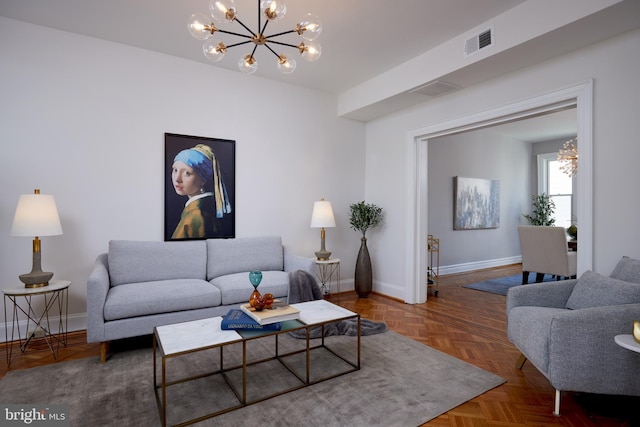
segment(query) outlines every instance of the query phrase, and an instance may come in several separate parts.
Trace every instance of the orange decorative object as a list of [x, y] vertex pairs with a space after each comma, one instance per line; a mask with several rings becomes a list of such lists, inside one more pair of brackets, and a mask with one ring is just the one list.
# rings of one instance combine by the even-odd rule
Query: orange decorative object
[[260, 292], [256, 289], [254, 289], [249, 299], [249, 302], [250, 306], [255, 308], [255, 304], [256, 300], [262, 300], [262, 297]]
[[272, 294], [270, 293], [266, 293], [262, 298], [262, 299], [264, 303], [264, 308], [269, 309], [270, 309], [274, 301], [274, 298]]

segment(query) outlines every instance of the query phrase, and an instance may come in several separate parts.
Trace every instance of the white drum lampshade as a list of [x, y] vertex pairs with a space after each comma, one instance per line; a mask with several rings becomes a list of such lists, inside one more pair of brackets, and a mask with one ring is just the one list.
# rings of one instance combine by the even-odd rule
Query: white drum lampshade
[[34, 237], [33, 244], [33, 257], [32, 272], [18, 276], [27, 288], [46, 286], [53, 275], [53, 272], [43, 272], [41, 268], [41, 241], [38, 237], [60, 235], [63, 233], [55, 201], [53, 195], [48, 195], [40, 194], [40, 190], [36, 189], [33, 194], [24, 194], [19, 197], [11, 231], [11, 236], [23, 236]]

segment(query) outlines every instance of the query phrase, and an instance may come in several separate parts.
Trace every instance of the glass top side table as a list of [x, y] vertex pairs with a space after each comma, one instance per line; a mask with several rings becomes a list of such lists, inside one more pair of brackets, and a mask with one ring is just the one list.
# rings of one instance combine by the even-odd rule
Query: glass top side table
[[[67, 346], [68, 293], [71, 282], [64, 280], [51, 280], [48, 286], [33, 288], [20, 287], [3, 289], [4, 299], [6, 350], [7, 366], [10, 366], [13, 350], [13, 343], [17, 340], [21, 350], [24, 353], [32, 339], [41, 338], [45, 341], [54, 358], [57, 358], [60, 346]], [[43, 297], [42, 304], [36, 304], [38, 297]], [[11, 331], [9, 334], [9, 325], [8, 318], [11, 314]], [[21, 330], [21, 324], [24, 324], [24, 335]], [[42, 338], [36, 334], [43, 334]]]

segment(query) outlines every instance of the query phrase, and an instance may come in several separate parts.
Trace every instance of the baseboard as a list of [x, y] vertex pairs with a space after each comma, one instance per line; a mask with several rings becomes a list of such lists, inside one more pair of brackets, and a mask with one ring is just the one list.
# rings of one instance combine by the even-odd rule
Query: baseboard
[[383, 295], [402, 300], [404, 301], [406, 294], [406, 289], [400, 286], [393, 284], [379, 281], [375, 281], [374, 286], [376, 293], [384, 294]]
[[520, 263], [522, 262], [522, 256], [514, 256], [505, 258], [488, 260], [454, 265], [445, 266], [441, 266], [439, 270], [439, 275], [445, 275], [465, 272], [490, 268], [491, 268]]
[[[67, 316], [67, 332], [86, 330], [87, 324], [87, 313], [81, 313], [79, 314], [71, 314]], [[6, 323], [0, 323], [0, 342], [7, 342], [7, 334], [11, 339], [13, 324], [10, 322]], [[14, 330], [15, 331], [13, 335], [14, 340], [18, 340], [18, 330], [20, 331], [23, 339], [24, 339], [27, 332], [27, 324], [26, 319], [19, 321]], [[51, 316], [49, 319], [49, 323], [52, 327], [53, 333], [57, 332], [57, 327], [60, 317], [58, 316]], [[34, 327], [34, 323], [29, 321], [29, 326], [32, 330]]]

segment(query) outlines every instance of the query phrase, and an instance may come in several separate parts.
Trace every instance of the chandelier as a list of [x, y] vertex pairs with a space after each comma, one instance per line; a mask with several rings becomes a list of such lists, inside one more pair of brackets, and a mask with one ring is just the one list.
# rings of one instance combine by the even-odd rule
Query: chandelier
[[558, 155], [557, 160], [561, 163], [560, 170], [566, 174], [571, 177], [575, 176], [577, 174], [578, 164], [578, 154], [576, 146], [573, 142], [577, 143], [577, 138], [573, 138], [573, 139], [566, 141], [563, 146], [563, 149], [560, 149]]
[[[253, 74], [257, 69], [258, 64], [254, 55], [258, 46], [263, 46], [276, 56], [278, 70], [288, 75], [296, 69], [296, 60], [276, 51], [274, 45], [282, 46], [297, 49], [304, 59], [311, 62], [315, 61], [321, 56], [321, 45], [315, 41], [319, 36], [322, 30], [322, 26], [318, 18], [310, 14], [305, 15], [296, 25], [294, 29], [269, 35], [265, 34], [269, 22], [282, 19], [286, 12], [286, 6], [284, 0], [258, 0], [258, 31], [253, 31], [239, 19], [233, 0], [211, 0], [209, 6], [210, 15], [215, 22], [210, 22], [211, 20], [207, 15], [200, 13], [193, 14], [188, 24], [188, 28], [192, 36], [199, 40], [204, 40], [203, 51], [206, 58], [213, 62], [218, 62], [224, 57], [227, 49], [253, 43], [253, 47], [250, 53], [241, 58], [238, 63], [240, 71], [246, 74]], [[216, 32], [232, 35], [244, 40], [226, 46], [222, 41], [216, 42], [213, 37]], [[303, 40], [297, 45], [274, 40], [275, 38], [296, 32]], [[220, 25], [235, 22], [246, 30], [245, 34], [219, 29], [216, 24]]]

